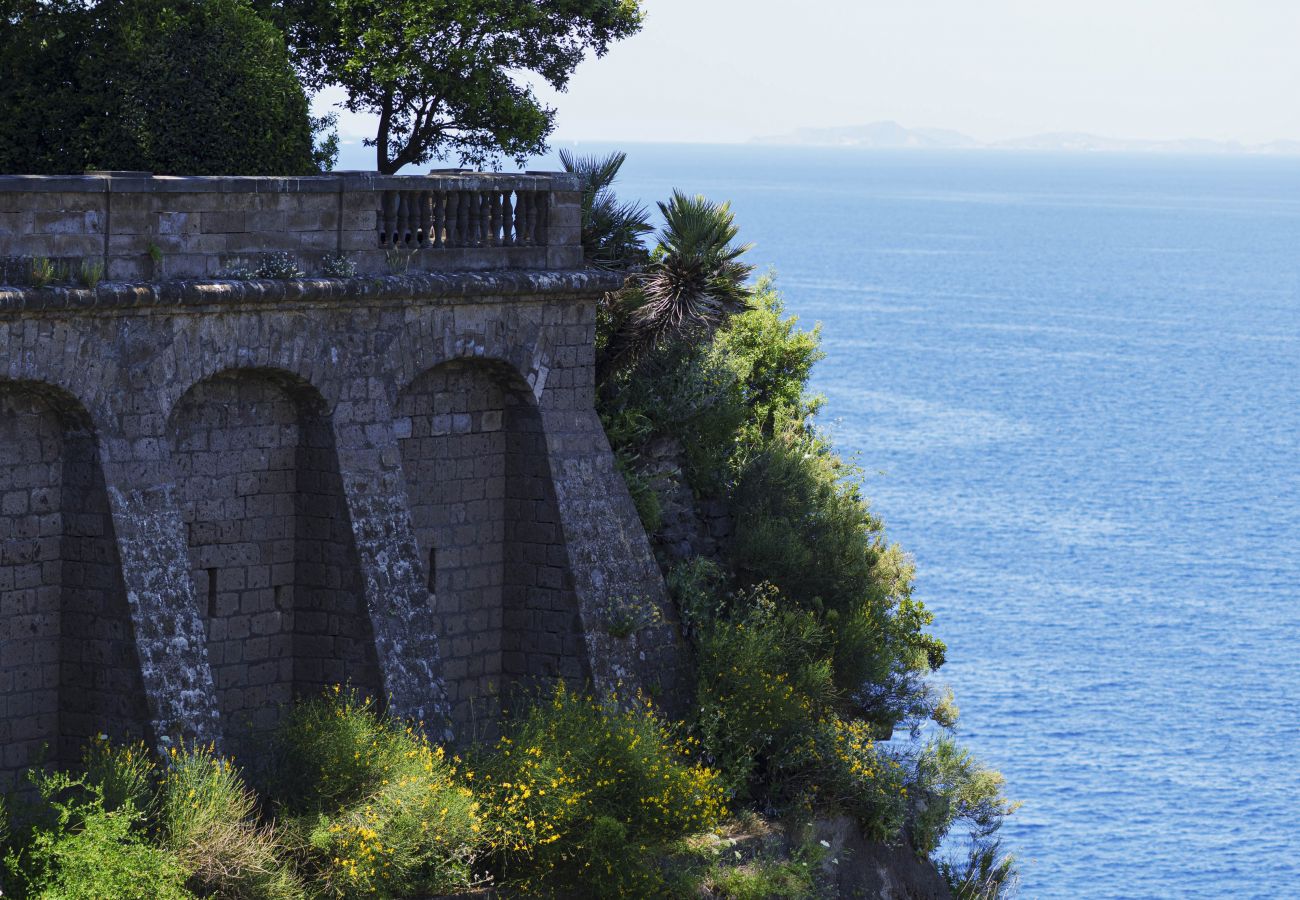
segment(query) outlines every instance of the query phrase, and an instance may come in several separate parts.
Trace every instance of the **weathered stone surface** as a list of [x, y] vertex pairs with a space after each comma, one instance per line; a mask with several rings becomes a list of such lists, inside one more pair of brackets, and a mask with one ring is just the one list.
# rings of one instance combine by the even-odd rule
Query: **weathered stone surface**
[[326, 255], [343, 254], [364, 274], [501, 269], [576, 270], [584, 265], [579, 236], [580, 198], [576, 177], [565, 173], [506, 174], [461, 172], [411, 176], [341, 173], [301, 178], [243, 177], [156, 177], [143, 173], [101, 173], [73, 176], [0, 175], [0, 283], [40, 284], [30, 279], [32, 260], [53, 260], [64, 282], [74, 282], [84, 265], [99, 265], [109, 280], [168, 280], [217, 277], [232, 269], [256, 269], [263, 253], [288, 252], [309, 275], [322, 273]]
[[[343, 679], [381, 694], [394, 712], [423, 720], [437, 734], [488, 733], [511, 686], [589, 677], [601, 691], [650, 689], [680, 698], [677, 632], [660, 575], [593, 408], [594, 301], [615, 280], [595, 272], [508, 271], [336, 280], [205, 282], [0, 291], [0, 729], [8, 736], [0, 769], [12, 775], [46, 741], [64, 754], [96, 732], [211, 738], [240, 751], [276, 722], [280, 703]], [[633, 627], [610, 628], [610, 609], [634, 608]]]
[[828, 896], [875, 898], [879, 900], [950, 900], [952, 893], [932, 862], [918, 857], [911, 847], [901, 844], [892, 846], [866, 840], [857, 824], [846, 816], [815, 820], [813, 824], [813, 839], [819, 841], [825, 850], [816, 882]]
[[695, 496], [685, 476], [686, 455], [680, 441], [670, 435], [654, 438], [645, 449], [637, 467], [638, 474], [647, 479], [660, 504], [661, 522], [657, 532], [651, 538], [665, 570], [678, 562], [699, 557], [721, 561], [723, 548], [731, 533], [731, 521], [724, 502], [717, 499], [700, 499]]

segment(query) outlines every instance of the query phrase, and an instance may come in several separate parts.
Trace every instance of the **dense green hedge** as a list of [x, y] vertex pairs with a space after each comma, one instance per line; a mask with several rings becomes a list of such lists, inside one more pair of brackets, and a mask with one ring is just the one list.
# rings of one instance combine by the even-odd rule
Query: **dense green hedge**
[[75, 174], [87, 169], [143, 170], [161, 174], [303, 175], [318, 171], [307, 98], [295, 75], [280, 30], [260, 17], [245, 0], [130, 0], [84, 5], [69, 1], [0, 0], [0, 67], [0, 173]]

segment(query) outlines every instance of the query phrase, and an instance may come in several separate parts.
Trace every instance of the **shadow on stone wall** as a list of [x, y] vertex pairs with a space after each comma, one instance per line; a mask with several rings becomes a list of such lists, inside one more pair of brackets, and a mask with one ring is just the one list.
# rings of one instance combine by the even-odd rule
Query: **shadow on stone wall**
[[144, 739], [148, 714], [96, 437], [84, 409], [65, 392], [32, 382], [0, 382], [0, 747], [0, 782], [8, 788], [23, 768], [41, 760], [62, 764], [74, 762], [87, 741], [101, 732], [117, 740]]
[[214, 678], [227, 750], [242, 756], [270, 732], [294, 697], [315, 694], [332, 684], [349, 683], [372, 696], [383, 697], [370, 619], [363, 594], [357, 556], [342, 488], [329, 413], [318, 392], [295, 377], [272, 369], [226, 371], [194, 385], [174, 408], [170, 424], [177, 492], [185, 525], [195, 597], [206, 629], [208, 656]]
[[455, 731], [462, 741], [494, 737], [501, 709], [516, 689], [544, 687], [560, 677], [578, 684], [587, 679], [586, 650], [555, 499], [544, 434], [532, 393], [519, 375], [504, 364], [477, 360], [447, 362], [419, 375], [398, 397], [397, 426], [413, 521], [441, 639], [443, 667]]

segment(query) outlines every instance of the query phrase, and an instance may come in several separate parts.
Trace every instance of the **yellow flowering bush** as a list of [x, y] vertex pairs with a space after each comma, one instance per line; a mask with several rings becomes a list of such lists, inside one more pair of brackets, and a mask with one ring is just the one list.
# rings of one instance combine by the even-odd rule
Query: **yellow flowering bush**
[[698, 657], [697, 722], [704, 750], [721, 770], [729, 792], [737, 798], [763, 800], [770, 805], [787, 795], [801, 793], [809, 764], [816, 758], [814, 725], [832, 706], [836, 697], [824, 631], [810, 612], [780, 607], [774, 590], [765, 586], [734, 601], [743, 611], [713, 623], [700, 636]]
[[145, 814], [153, 813], [157, 800], [158, 767], [154, 754], [141, 742], [119, 745], [108, 740], [106, 736], [100, 735], [83, 748], [82, 762], [87, 782], [101, 786], [105, 808], [115, 810], [129, 803], [138, 811]]
[[909, 803], [909, 770], [900, 759], [876, 746], [870, 726], [861, 719], [847, 719], [832, 713], [820, 722], [815, 729], [817, 794], [821, 801], [835, 804], [853, 816], [859, 823], [868, 837], [880, 841], [892, 841], [900, 832], [906, 820]]
[[724, 794], [716, 771], [697, 763], [698, 743], [677, 738], [645, 699], [625, 708], [571, 692], [562, 684], [510, 726], [491, 753], [484, 753], [466, 775], [485, 804], [487, 835], [497, 881], [508, 889], [539, 894], [627, 896], [658, 896], [663, 879], [651, 860], [656, 851], [679, 838], [714, 827], [724, 814]]
[[312, 886], [321, 896], [341, 898], [451, 893], [471, 885], [471, 865], [483, 836], [478, 806], [469, 787], [459, 779], [456, 761], [431, 744], [419, 728], [381, 715], [371, 699], [337, 687], [321, 697], [298, 704], [278, 732], [270, 789]]

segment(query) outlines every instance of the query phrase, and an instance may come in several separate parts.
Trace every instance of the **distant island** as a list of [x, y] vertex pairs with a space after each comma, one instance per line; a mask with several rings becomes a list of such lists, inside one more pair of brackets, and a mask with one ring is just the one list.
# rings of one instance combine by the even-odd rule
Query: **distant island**
[[750, 143], [773, 145], [836, 147], [864, 149], [952, 149], [1136, 153], [1300, 155], [1300, 141], [1275, 141], [1265, 144], [1247, 145], [1236, 142], [1200, 139], [1158, 140], [1117, 139], [1079, 132], [1052, 132], [993, 142], [982, 141], [957, 131], [934, 128], [909, 128], [890, 120], [863, 125], [800, 129], [781, 135], [756, 137]]

